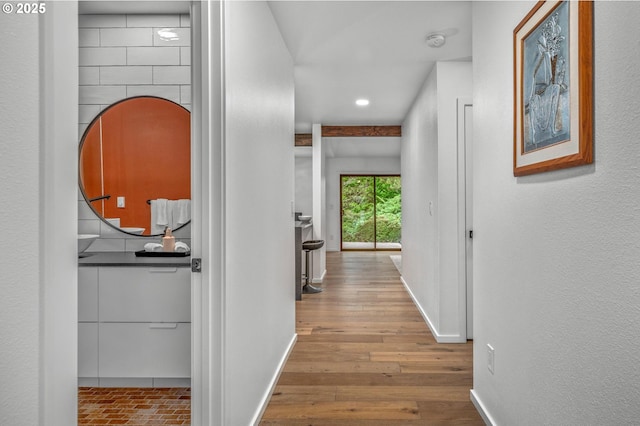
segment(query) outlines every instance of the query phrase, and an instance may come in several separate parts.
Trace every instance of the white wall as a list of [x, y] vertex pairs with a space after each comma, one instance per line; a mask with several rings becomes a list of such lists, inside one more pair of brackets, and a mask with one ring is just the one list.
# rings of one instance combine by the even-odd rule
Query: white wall
[[437, 101], [437, 67], [428, 77], [402, 127], [401, 158], [402, 186], [402, 277], [405, 283], [409, 285], [414, 296], [419, 302], [423, 310], [430, 313], [433, 326], [438, 327], [439, 310], [437, 276], [439, 268], [437, 254], [437, 212], [436, 208], [438, 176]]
[[[0, 46], [0, 56], [12, 60], [3, 60], [0, 66], [0, 78], [3, 94], [0, 103], [0, 121], [4, 142], [0, 146], [0, 165], [3, 175], [0, 185], [0, 195], [12, 207], [0, 209], [0, 217], [5, 226], [4, 237], [9, 244], [2, 252], [3, 295], [0, 299], [0, 369], [3, 384], [0, 388], [0, 424], [38, 425], [39, 391], [39, 319], [40, 301], [39, 210], [40, 184], [38, 177], [39, 143], [39, 108], [38, 61], [39, 49], [37, 16], [22, 16], [5, 14], [2, 20], [4, 39]], [[33, 226], [10, 226], [10, 224], [30, 224]]]
[[225, 30], [226, 114], [225, 168], [226, 262], [225, 307], [226, 313], [225, 346], [225, 425], [248, 425], [254, 417], [256, 411], [269, 397], [270, 385], [295, 335], [294, 232], [291, 204], [294, 198], [294, 157], [293, 150], [294, 130], [294, 104], [293, 63], [267, 4], [262, 2], [229, 2], [226, 6]]
[[312, 156], [295, 156], [295, 211], [300, 212], [305, 215], [312, 215], [313, 209], [313, 197], [312, 174]]
[[[313, 240], [327, 240], [326, 224], [327, 217], [326, 200], [326, 167], [327, 149], [322, 137], [322, 128], [321, 124], [316, 123], [312, 125], [312, 195], [313, 211], [312, 215], [313, 227]], [[313, 278], [314, 282], [322, 282], [326, 271], [326, 251], [327, 247], [325, 243], [321, 248], [312, 252]]]
[[327, 231], [326, 230], [327, 239], [326, 243], [327, 251], [340, 251], [340, 181], [340, 174], [400, 174], [400, 157], [370, 157], [366, 158], [348, 157], [329, 157], [327, 160], [327, 186], [326, 193]]
[[[474, 112], [474, 277], [475, 292], [474, 395], [498, 425], [635, 425], [640, 414], [640, 340], [637, 332], [640, 321], [640, 293], [637, 280], [640, 275], [639, 213], [640, 205], [639, 133], [640, 89], [637, 72], [640, 67], [640, 56], [629, 52], [638, 50], [637, 24], [640, 20], [640, 2], [595, 2], [595, 56], [595, 164], [515, 179], [512, 172], [513, 128], [513, 29], [536, 2], [473, 2]], [[488, 373], [486, 352], [487, 343], [495, 347], [495, 375]]]
[[425, 82], [403, 125], [403, 134], [401, 147], [403, 194], [403, 231], [403, 279], [427, 320], [438, 342], [466, 342], [466, 328], [460, 318], [464, 313], [459, 310], [465, 305], [461, 302], [460, 284], [464, 277], [459, 275], [458, 256], [459, 244], [458, 209], [457, 98], [470, 97], [472, 90], [472, 68], [469, 62], [438, 62]]
[[[177, 14], [111, 14], [107, 15], [82, 15], [78, 17], [79, 37], [79, 125], [78, 144], [92, 120], [103, 110], [114, 103], [135, 96], [156, 96], [170, 100], [191, 110], [191, 49], [190, 16]], [[85, 201], [82, 193], [78, 190], [78, 232], [102, 235], [86, 251], [134, 251], [142, 249], [144, 244], [150, 241], [147, 237], [136, 237], [117, 231], [98, 218]], [[174, 233], [179, 240], [190, 244], [191, 225], [187, 225]], [[162, 28], [170, 28], [179, 36], [179, 40], [167, 40], [160, 37], [157, 31]]]
[[3, 41], [0, 47], [2, 92], [0, 104], [0, 132], [3, 136], [0, 159], [1, 181], [0, 194], [7, 204], [0, 213], [0, 217], [6, 225], [4, 234], [7, 244], [2, 251], [2, 296], [0, 302], [0, 373], [3, 382], [0, 391], [0, 424], [23, 425], [75, 424], [77, 415], [76, 386], [76, 332], [77, 310], [71, 309], [77, 298], [75, 266], [77, 259], [75, 232], [77, 218], [75, 212], [76, 189], [72, 185], [76, 178], [77, 146], [73, 143], [76, 134], [77, 98], [77, 61], [74, 49], [64, 49], [77, 43], [75, 19], [78, 11], [74, 2], [59, 4], [47, 3], [46, 16], [2, 13]]

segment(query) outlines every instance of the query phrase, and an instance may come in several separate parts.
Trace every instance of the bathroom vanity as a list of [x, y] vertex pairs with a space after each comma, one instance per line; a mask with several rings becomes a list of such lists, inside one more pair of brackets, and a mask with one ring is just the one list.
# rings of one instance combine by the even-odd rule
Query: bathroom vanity
[[89, 253], [78, 261], [78, 368], [79, 386], [122, 387], [168, 387], [190, 385], [191, 311], [190, 257], [136, 257], [134, 252], [101, 252]]

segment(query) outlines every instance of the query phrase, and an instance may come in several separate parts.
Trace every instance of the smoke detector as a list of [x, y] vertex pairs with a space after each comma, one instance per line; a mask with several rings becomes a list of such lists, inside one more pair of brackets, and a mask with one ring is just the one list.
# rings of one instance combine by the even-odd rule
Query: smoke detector
[[438, 48], [444, 45], [446, 41], [444, 34], [438, 33], [432, 33], [427, 35], [426, 39], [427, 45], [433, 48]]

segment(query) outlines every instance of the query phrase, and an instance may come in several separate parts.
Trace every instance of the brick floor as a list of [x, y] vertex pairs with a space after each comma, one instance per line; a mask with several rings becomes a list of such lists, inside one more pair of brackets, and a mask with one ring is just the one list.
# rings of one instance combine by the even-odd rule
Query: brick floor
[[190, 425], [190, 388], [104, 388], [82, 387], [78, 391], [78, 425]]

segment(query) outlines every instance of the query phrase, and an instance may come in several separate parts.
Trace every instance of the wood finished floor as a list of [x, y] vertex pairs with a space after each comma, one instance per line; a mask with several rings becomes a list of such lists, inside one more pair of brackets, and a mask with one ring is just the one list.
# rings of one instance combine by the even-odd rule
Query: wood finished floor
[[259, 425], [310, 426], [346, 425], [353, 426], [436, 425], [485, 425], [470, 401], [469, 392], [472, 386], [472, 344], [437, 344], [400, 280], [400, 276], [389, 256], [399, 252], [327, 252], [327, 272], [323, 285], [324, 293], [304, 295], [302, 301], [297, 302], [296, 311], [298, 338]]
[[78, 391], [78, 425], [190, 425], [190, 388], [104, 388], [82, 387]]

